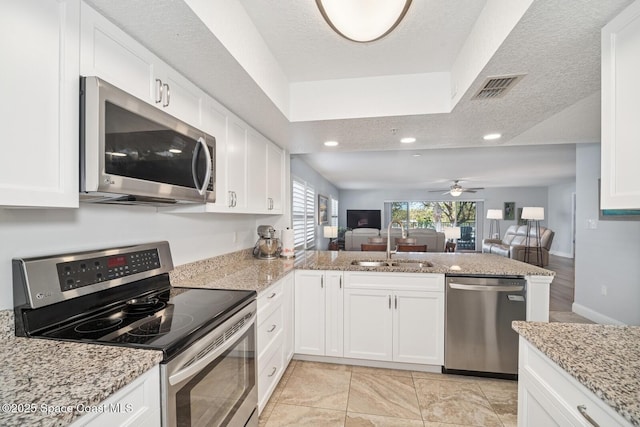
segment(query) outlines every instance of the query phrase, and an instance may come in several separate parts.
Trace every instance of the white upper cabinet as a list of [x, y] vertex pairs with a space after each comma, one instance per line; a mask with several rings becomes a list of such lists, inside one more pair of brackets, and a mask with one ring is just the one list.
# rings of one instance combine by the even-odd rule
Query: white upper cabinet
[[203, 92], [147, 49], [90, 7], [83, 3], [81, 15], [81, 56], [80, 73], [85, 76], [94, 75], [147, 102], [194, 126], [198, 127], [202, 125], [202, 113], [205, 96]]
[[31, 207], [78, 207], [79, 199], [78, 169], [79, 131], [79, 0], [3, 0], [0, 24], [3, 35], [0, 39], [0, 51], [2, 55], [2, 77], [0, 87], [4, 100], [0, 105], [0, 113], [4, 119], [2, 124], [3, 140], [3, 152], [0, 158], [0, 206]]
[[248, 209], [251, 212], [263, 212], [267, 210], [267, 198], [266, 194], [267, 186], [267, 147], [268, 141], [258, 133], [249, 130], [247, 137], [247, 185], [249, 202]]
[[[83, 2], [81, 9], [80, 74], [84, 76], [95, 75], [114, 85], [184, 121], [203, 130], [216, 138], [216, 202], [204, 205], [178, 206], [162, 208], [164, 212], [222, 212], [268, 214], [280, 214], [283, 210], [283, 199], [285, 192], [284, 152], [250, 127], [131, 37]], [[77, 197], [78, 186], [76, 181], [74, 189]], [[74, 129], [76, 140], [77, 151], [77, 129]], [[76, 66], [75, 75], [77, 80], [78, 71]], [[73, 89], [77, 92], [77, 81]], [[73, 167], [77, 170], [77, 159]]]
[[602, 29], [602, 132], [601, 155], [601, 209], [640, 209], [640, 169], [637, 164], [640, 154], [640, 78], [640, 5], [640, 1], [635, 1]]
[[275, 214], [279, 214], [283, 213], [283, 207], [285, 203], [284, 199], [285, 189], [284, 191], [285, 181], [285, 166], [284, 151], [279, 147], [272, 143], [267, 141], [267, 154], [266, 158], [267, 164], [267, 174], [266, 178], [267, 188], [267, 212]]

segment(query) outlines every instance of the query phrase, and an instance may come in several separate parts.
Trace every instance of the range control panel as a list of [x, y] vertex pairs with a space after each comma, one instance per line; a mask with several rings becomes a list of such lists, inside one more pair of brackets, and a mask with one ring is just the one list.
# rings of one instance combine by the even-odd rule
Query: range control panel
[[111, 256], [104, 256], [58, 263], [56, 265], [61, 292], [75, 289], [114, 279], [118, 279], [127, 276], [142, 272], [160, 268], [160, 261], [157, 248], [146, 250], [119, 254]]

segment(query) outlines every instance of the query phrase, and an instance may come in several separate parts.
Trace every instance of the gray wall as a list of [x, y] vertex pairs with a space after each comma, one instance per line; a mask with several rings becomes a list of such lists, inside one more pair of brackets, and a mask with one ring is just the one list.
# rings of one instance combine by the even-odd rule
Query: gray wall
[[[599, 205], [597, 188], [600, 175], [600, 144], [577, 144], [576, 155], [576, 189], [577, 195], [576, 212], [575, 295], [574, 311], [596, 321], [608, 323], [612, 320], [631, 325], [640, 325], [640, 221], [598, 221]], [[588, 220], [595, 220], [596, 229], [588, 228]], [[603, 287], [607, 289], [603, 296]]]
[[[304, 161], [292, 154], [290, 161], [291, 173], [291, 179], [296, 178], [303, 180], [312, 185], [316, 192], [316, 194], [321, 194], [328, 197], [328, 198], [339, 199], [339, 190], [334, 185], [312, 168]], [[327, 250], [329, 239], [324, 239], [322, 226], [318, 225], [316, 220], [316, 250]], [[317, 205], [317, 197], [316, 199], [316, 207]], [[317, 210], [316, 212], [316, 219], [317, 217]]]
[[572, 206], [576, 190], [576, 185], [574, 180], [573, 182], [554, 185], [548, 188], [548, 211], [545, 216], [548, 218], [548, 225], [555, 233], [551, 253], [555, 255], [571, 258], [573, 258], [573, 220], [574, 214]]

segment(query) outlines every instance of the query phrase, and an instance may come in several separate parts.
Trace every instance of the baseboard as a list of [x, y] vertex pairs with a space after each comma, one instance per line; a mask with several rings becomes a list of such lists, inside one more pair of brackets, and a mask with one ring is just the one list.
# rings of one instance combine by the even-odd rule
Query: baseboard
[[566, 258], [574, 258], [573, 254], [564, 252], [552, 251], [550, 251], [549, 254], [552, 255], [561, 257]]
[[627, 325], [617, 320], [602, 314], [596, 311], [584, 306], [574, 302], [572, 305], [572, 311], [577, 314], [599, 324], [606, 324], [624, 326]]

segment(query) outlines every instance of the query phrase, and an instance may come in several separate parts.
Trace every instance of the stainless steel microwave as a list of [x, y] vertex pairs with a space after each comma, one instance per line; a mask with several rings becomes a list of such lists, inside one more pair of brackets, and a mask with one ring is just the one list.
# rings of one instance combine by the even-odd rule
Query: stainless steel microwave
[[80, 158], [80, 199], [87, 202], [160, 205], [181, 202], [215, 202], [215, 138], [196, 128], [96, 77], [82, 77], [81, 81]]

